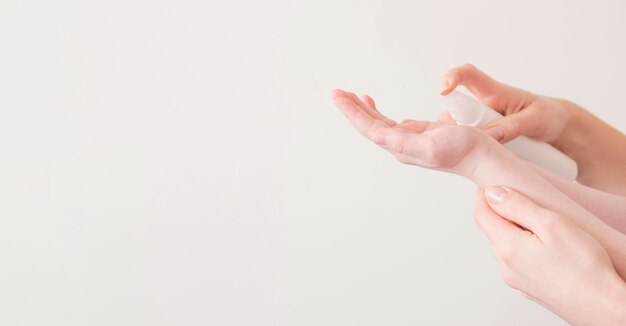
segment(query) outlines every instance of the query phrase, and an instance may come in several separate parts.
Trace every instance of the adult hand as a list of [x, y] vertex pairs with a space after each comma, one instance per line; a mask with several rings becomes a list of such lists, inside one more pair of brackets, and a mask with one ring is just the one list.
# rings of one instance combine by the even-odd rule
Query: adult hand
[[470, 64], [466, 64], [447, 71], [443, 76], [442, 94], [446, 95], [460, 85], [464, 85], [479, 100], [505, 116], [484, 126], [484, 130], [495, 139], [502, 143], [509, 141], [520, 135], [524, 135], [539, 140], [548, 142], [576, 161], [578, 165], [578, 182], [603, 191], [626, 196], [626, 176], [623, 172], [626, 160], [626, 136], [579, 106], [569, 101], [538, 95], [498, 82]]
[[352, 93], [336, 90], [332, 94], [335, 104], [358, 131], [365, 137], [392, 153], [400, 162], [428, 168], [444, 170], [467, 176], [471, 174], [478, 163], [481, 151], [487, 151], [490, 146], [498, 145], [484, 133], [472, 127], [454, 125], [449, 123], [408, 120], [398, 123], [384, 116], [378, 111], [374, 102], [370, 97], [365, 96], [361, 99]]
[[478, 100], [505, 116], [488, 124], [483, 128], [490, 136], [500, 142], [505, 143], [519, 136], [523, 135], [543, 141], [552, 142], [557, 142], [570, 118], [571, 114], [562, 100], [542, 96], [498, 82], [469, 63], [464, 65], [451, 69], [443, 75], [442, 95], [446, 95], [454, 90], [459, 85], [465, 86]]
[[508, 285], [521, 291], [524, 295], [548, 308], [565, 320], [573, 324], [590, 325], [624, 325], [626, 314], [626, 286], [615, 270], [607, 252], [595, 239], [561, 215], [541, 207], [523, 195], [512, 189], [497, 186], [487, 188], [484, 192], [479, 189], [475, 217], [477, 225], [487, 236], [491, 242], [504, 279]]

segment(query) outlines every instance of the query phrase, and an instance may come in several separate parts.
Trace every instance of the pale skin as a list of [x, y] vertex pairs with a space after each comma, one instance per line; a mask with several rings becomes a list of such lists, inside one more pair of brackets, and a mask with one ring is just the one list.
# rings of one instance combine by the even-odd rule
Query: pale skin
[[[538, 95], [498, 82], [473, 66], [467, 64], [452, 69], [445, 73], [443, 78], [442, 95], [448, 94], [459, 85], [463, 85], [482, 101], [506, 116], [485, 126], [484, 130], [493, 138], [504, 143], [520, 135], [524, 135], [540, 140], [547, 141], [576, 160], [579, 168], [578, 184], [561, 179], [542, 169], [535, 168], [537, 172], [561, 191], [596, 216], [615, 229], [626, 234], [626, 173], [626, 136], [578, 106], [568, 101]], [[453, 122], [449, 116], [443, 115], [441, 121]]]
[[578, 182], [596, 189], [621, 195], [626, 195], [626, 136], [579, 106], [569, 101], [540, 95], [504, 84], [495, 80], [472, 65], [467, 64], [448, 70], [443, 77], [441, 95], [448, 94], [458, 86], [463, 85], [480, 101], [505, 115], [504, 119], [497, 120], [485, 126], [484, 130], [495, 139], [504, 143], [518, 136], [523, 135], [550, 143], [575, 160], [579, 166]]
[[524, 295], [549, 309], [573, 325], [623, 325], [626, 320], [626, 285], [614, 270], [609, 256], [600, 243], [565, 217], [538, 205], [513, 189], [495, 186], [484, 190], [479, 189], [477, 198], [475, 218], [476, 223], [492, 242], [492, 246], [506, 284], [521, 291]]
[[[336, 104], [357, 130], [366, 137], [390, 152], [403, 163], [452, 172], [469, 178], [483, 188], [495, 185], [502, 185], [513, 187], [530, 198], [528, 202], [535, 202], [546, 211], [550, 211], [555, 215], [566, 216], [573, 229], [581, 232], [598, 243], [603, 251], [589, 250], [599, 258], [603, 253], [608, 259], [609, 264], [599, 264], [594, 267], [622, 277], [626, 276], [626, 240], [624, 235], [604, 223], [587, 210], [600, 212], [600, 203], [589, 200], [580, 205], [557, 188], [563, 188], [573, 193], [578, 192], [582, 199], [586, 190], [574, 189], [565, 184], [559, 184], [558, 179], [547, 181], [553, 176], [541, 176], [545, 172], [535, 170], [506, 150], [484, 132], [474, 128], [458, 126], [445, 122], [430, 122], [410, 120], [398, 123], [380, 114], [371, 98], [365, 95], [361, 100], [353, 94], [337, 90], [332, 95]], [[535, 293], [532, 289], [537, 287], [530, 279], [522, 279], [517, 287], [567, 320], [578, 323], [576, 316], [567, 313], [567, 307], [571, 307], [572, 312], [579, 311], [574, 304], [559, 304], [557, 298], [569, 295], [560, 290], [581, 287], [581, 291], [586, 291], [589, 283], [575, 284], [570, 287], [552, 288], [548, 287], [550, 295], [544, 298], [544, 292]], [[555, 278], [547, 272], [558, 270], [565, 275], [570, 268], [574, 274], [577, 265], [560, 265], [550, 269], [545, 268], [546, 263], [536, 264], [513, 264], [514, 268], [519, 274], [532, 273], [532, 269], [543, 271], [546, 279]], [[545, 219], [550, 227], [545, 228], [558, 233], [567, 228], [563, 223], [551, 225], [556, 219]], [[611, 280], [610, 286], [617, 289], [624, 286], [622, 279], [618, 277]], [[597, 303], [613, 304], [618, 296], [613, 295], [605, 301], [592, 298]], [[455, 87], [453, 82], [445, 85], [446, 89]], [[538, 139], [550, 140], [539, 133]], [[523, 226], [528, 230], [532, 230], [533, 225]], [[562, 251], [561, 256], [566, 257], [568, 251]], [[501, 241], [504, 237], [489, 237]], [[593, 310], [607, 312], [606, 308]], [[550, 260], [560, 264], [563, 260]], [[610, 318], [620, 318], [617, 313]], [[506, 137], [498, 137], [502, 141], [506, 141]], [[487, 97], [494, 101], [493, 94]], [[540, 220], [540, 215], [531, 219]], [[583, 247], [592, 245], [583, 242]], [[603, 200], [602, 196], [598, 194], [598, 200]], [[554, 250], [552, 254], [557, 255], [558, 250]], [[537, 253], [533, 251], [519, 254]], [[593, 262], [603, 262], [600, 258]], [[573, 239], [581, 239], [586, 237], [582, 236]], [[472, 84], [464, 80], [465, 85]], [[549, 137], [558, 138], [558, 134]], [[470, 91], [477, 91], [469, 86]], [[586, 314], [590, 319], [594, 316]]]

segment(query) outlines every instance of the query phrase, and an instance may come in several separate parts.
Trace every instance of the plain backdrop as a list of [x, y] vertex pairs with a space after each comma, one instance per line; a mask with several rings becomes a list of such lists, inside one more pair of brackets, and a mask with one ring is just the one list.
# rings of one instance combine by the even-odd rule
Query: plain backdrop
[[504, 285], [487, 241], [473, 223], [474, 185], [459, 177], [400, 164], [356, 132], [333, 105], [328, 95], [335, 86], [374, 96], [382, 112], [395, 119], [433, 120], [442, 109], [438, 93], [441, 75], [447, 69], [469, 61], [501, 81], [539, 93], [571, 99], [622, 130], [626, 130], [624, 95], [626, 87], [626, 1], [484, 1], [354, 1], [163, 1], [156, 0], [68, 1], [1, 1], [0, 10], [0, 325], [564, 325], [556, 316]]

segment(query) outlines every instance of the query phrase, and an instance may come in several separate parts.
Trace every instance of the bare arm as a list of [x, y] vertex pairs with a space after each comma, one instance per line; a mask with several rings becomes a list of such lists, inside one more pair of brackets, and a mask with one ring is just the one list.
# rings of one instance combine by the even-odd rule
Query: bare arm
[[567, 101], [559, 100], [560, 105], [565, 106], [571, 117], [563, 130], [562, 134], [553, 142], [555, 146], [574, 159], [579, 164], [579, 172], [578, 181], [591, 187], [612, 193], [626, 196], [626, 136], [620, 132], [577, 105]]
[[487, 124], [484, 128], [488, 134], [501, 143], [505, 143], [521, 135], [548, 142], [575, 160], [579, 168], [578, 182], [603, 191], [622, 195], [626, 195], [626, 136], [574, 103], [565, 100], [539, 95], [498, 82], [472, 65], [466, 64], [450, 70], [443, 75], [445, 81], [442, 94], [447, 94], [459, 85], [463, 85], [482, 102], [506, 116]]
[[527, 164], [483, 132], [473, 127], [410, 120], [399, 123], [385, 117], [379, 112], [371, 99], [366, 99], [372, 104], [366, 104], [353, 94], [337, 90], [332, 95], [336, 105], [359, 132], [364, 136], [391, 153], [403, 163], [455, 173], [467, 177], [483, 188], [495, 185], [503, 185], [516, 189], [544, 207], [568, 217], [579, 227], [592, 235], [602, 244], [611, 258], [616, 270], [622, 278], [626, 279], [626, 237], [606, 224], [559, 190], [535, 171]]
[[[543, 207], [568, 217], [576, 225], [589, 233], [601, 243], [611, 258], [617, 273], [626, 280], [626, 236], [606, 224], [558, 189], [537, 172], [532, 169], [530, 165], [518, 158], [514, 154], [499, 146], [491, 146], [480, 155], [481, 159], [472, 173], [466, 176], [483, 188], [496, 185], [501, 185], [513, 187]], [[591, 205], [595, 210], [600, 211], [600, 205]]]
[[584, 208], [610, 226], [623, 234], [626, 234], [626, 197], [604, 192], [584, 185], [570, 182], [558, 177], [543, 169], [533, 166], [534, 170], [563, 193], [575, 201]]
[[541, 207], [513, 189], [502, 187], [494, 187], [478, 191], [475, 215], [476, 224], [487, 236], [490, 241], [505, 282], [511, 287], [520, 291], [527, 297], [549, 309], [565, 320], [574, 325], [624, 325], [626, 321], [626, 283], [617, 275], [612, 262], [605, 249], [590, 235], [573, 224], [567, 217]]

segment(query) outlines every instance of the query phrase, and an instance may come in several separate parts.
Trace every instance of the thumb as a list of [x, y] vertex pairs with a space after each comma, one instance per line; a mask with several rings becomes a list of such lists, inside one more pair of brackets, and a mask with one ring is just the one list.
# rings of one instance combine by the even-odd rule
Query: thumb
[[493, 186], [485, 189], [485, 197], [490, 207], [501, 216], [521, 226], [535, 234], [540, 238], [546, 235], [552, 224], [562, 218], [559, 214], [546, 209], [540, 206], [530, 199], [522, 194], [508, 187], [497, 186]]
[[534, 116], [532, 110], [523, 110], [503, 117], [486, 124], [483, 128], [489, 136], [501, 143], [506, 143], [522, 135], [532, 136], [535, 132], [538, 124], [532, 121], [536, 116]]

